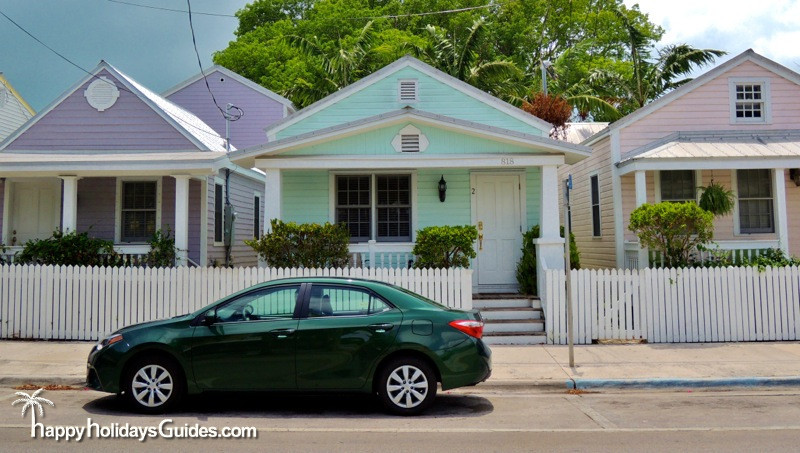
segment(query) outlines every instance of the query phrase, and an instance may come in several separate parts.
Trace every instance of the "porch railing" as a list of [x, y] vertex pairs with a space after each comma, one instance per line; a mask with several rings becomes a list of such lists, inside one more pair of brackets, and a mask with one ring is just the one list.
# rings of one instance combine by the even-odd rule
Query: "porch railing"
[[[734, 264], [740, 264], [745, 261], [750, 260], [764, 253], [771, 248], [778, 248], [780, 245], [777, 240], [731, 240], [727, 241], [717, 241], [710, 245], [704, 250], [699, 250], [695, 252], [695, 259], [698, 261], [707, 261], [716, 254], [721, 252], [730, 254], [730, 258]], [[625, 242], [624, 249], [624, 258], [625, 262], [623, 264], [625, 269], [638, 269], [640, 264], [638, 254], [639, 246], [639, 242]], [[660, 252], [656, 251], [650, 250], [648, 254], [649, 260], [649, 266], [654, 268], [663, 267], [664, 263], [664, 259]]]
[[[144, 260], [150, 249], [149, 244], [141, 244], [137, 245], [115, 245], [114, 248], [126, 264], [134, 265], [138, 265], [144, 262]], [[12, 247], [5, 247], [5, 251], [0, 251], [0, 264], [14, 264], [15, 260], [15, 255], [19, 252], [23, 250], [23, 246], [14, 246]]]
[[351, 244], [349, 248], [350, 262], [350, 267], [403, 269], [412, 267], [414, 262], [415, 258], [412, 252], [414, 244], [380, 243], [372, 240], [364, 244]]

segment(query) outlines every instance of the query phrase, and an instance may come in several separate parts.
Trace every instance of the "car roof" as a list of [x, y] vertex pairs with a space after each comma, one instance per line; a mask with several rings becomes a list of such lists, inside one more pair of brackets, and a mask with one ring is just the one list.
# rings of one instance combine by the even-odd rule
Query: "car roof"
[[264, 282], [264, 284], [287, 283], [356, 283], [378, 285], [389, 287], [395, 286], [388, 283], [380, 281], [362, 278], [331, 276], [305, 276], [301, 277], [293, 277], [271, 280]]

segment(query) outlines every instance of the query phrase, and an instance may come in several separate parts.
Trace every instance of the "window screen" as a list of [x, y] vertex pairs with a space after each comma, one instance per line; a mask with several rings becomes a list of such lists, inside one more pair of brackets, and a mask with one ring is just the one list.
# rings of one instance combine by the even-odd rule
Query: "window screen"
[[696, 201], [695, 170], [673, 170], [669, 171], [660, 171], [661, 201], [670, 201], [677, 202]]
[[740, 233], [774, 233], [774, 215], [772, 193], [772, 181], [769, 169], [757, 169], [755, 170], [738, 170], [737, 175]]
[[151, 239], [156, 230], [157, 206], [157, 182], [153, 181], [122, 182], [122, 192], [121, 215], [122, 219], [121, 242], [145, 242]]

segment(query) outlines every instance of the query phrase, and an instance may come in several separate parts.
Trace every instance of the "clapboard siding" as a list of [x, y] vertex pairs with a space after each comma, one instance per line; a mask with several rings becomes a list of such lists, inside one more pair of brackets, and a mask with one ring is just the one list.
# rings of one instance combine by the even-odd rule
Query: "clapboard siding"
[[[266, 143], [265, 127], [283, 118], [284, 105], [218, 71], [214, 71], [206, 75], [206, 79], [219, 104], [223, 109], [229, 103], [241, 108], [244, 112], [244, 116], [240, 119], [230, 123], [230, 136], [232, 145], [238, 149]], [[226, 129], [224, 117], [212, 99], [202, 78], [169, 95], [167, 99], [193, 113], [216, 131], [220, 136], [224, 137]]]
[[[410, 122], [401, 124], [390, 126], [322, 143], [283, 153], [283, 156], [290, 156], [307, 155], [311, 156], [326, 155], [400, 155], [392, 145], [392, 141], [403, 127], [410, 125], [418, 128], [423, 135], [428, 139], [429, 145], [421, 154], [427, 155], [434, 154], [493, 154], [530, 153], [532, 149], [497, 141], [468, 135], [458, 132], [449, 131], [427, 125], [416, 124]], [[413, 154], [407, 157], [413, 158]]]
[[540, 223], [541, 190], [541, 169], [537, 167], [526, 169], [526, 200], [527, 228], [529, 228]]
[[83, 178], [78, 181], [77, 231], [82, 232], [87, 231], [91, 237], [114, 241], [115, 237], [116, 201], [117, 179], [112, 177], [104, 178]]
[[[559, 180], [563, 182], [571, 173], [573, 180], [573, 188], [571, 192], [572, 228], [580, 255], [581, 266], [587, 268], [597, 268], [614, 267], [616, 263], [613, 206], [614, 206], [611, 171], [612, 166], [610, 148], [610, 138], [604, 138], [594, 146], [590, 157], [576, 164], [561, 167], [559, 171]], [[593, 237], [590, 176], [597, 173], [600, 193], [601, 237]], [[563, 183], [559, 187], [560, 196], [559, 200], [563, 200]]]
[[[306, 223], [324, 223], [330, 221], [329, 212], [329, 173], [324, 170], [302, 171], [282, 171], [282, 188], [281, 193], [282, 201], [281, 208], [282, 220], [289, 222]], [[266, 219], [267, 223], [272, 219]]]
[[277, 138], [284, 138], [333, 126], [400, 109], [409, 104], [398, 100], [397, 85], [399, 79], [417, 79], [419, 88], [419, 101], [411, 105], [416, 109], [456, 118], [531, 134], [543, 135], [542, 131], [520, 120], [427, 75], [413, 68], [406, 67], [342, 99], [322, 110], [278, 132]]
[[[419, 217], [416, 222], [417, 228], [421, 229], [430, 226], [453, 225], [466, 225], [471, 224], [471, 210], [470, 177], [469, 169], [443, 169], [441, 170], [419, 170], [417, 177], [417, 212]], [[447, 185], [446, 198], [445, 202], [439, 202], [438, 183], [441, 177], [445, 178]]]
[[[231, 172], [229, 185], [230, 189], [229, 198], [236, 214], [234, 225], [234, 234], [231, 252], [233, 266], [255, 266], [258, 262], [257, 254], [250, 246], [246, 245], [243, 240], [253, 239], [254, 197], [254, 192], [259, 193], [264, 201], [263, 193], [264, 185], [259, 181]], [[215, 181], [213, 177], [208, 178], [208, 220], [207, 224], [208, 232], [208, 264], [216, 263], [223, 266], [225, 260], [225, 247], [214, 245], [214, 233]], [[222, 170], [217, 177], [224, 179], [225, 175]]]
[[[5, 102], [0, 107], [0, 143], [2, 141], [21, 126], [29, 119], [33, 116], [26, 106], [16, 97], [1, 74], [0, 75], [0, 93], [5, 92], [4, 98]], [[0, 103], [4, 102], [0, 99]]]
[[[739, 130], [796, 129], [800, 123], [800, 87], [795, 83], [749, 61], [744, 62], [710, 81], [627, 126], [623, 127], [620, 132], [622, 157], [630, 151], [677, 131], [712, 130]], [[772, 118], [771, 124], [730, 124], [730, 99], [728, 79], [732, 77], [755, 77], [770, 79]]]
[[794, 181], [789, 178], [789, 171], [785, 171], [785, 178], [787, 210], [789, 252], [791, 255], [800, 257], [800, 187]]
[[[6, 148], [14, 150], [195, 150], [199, 148], [178, 131], [137, 96], [124, 89], [120, 89], [120, 95], [116, 103], [109, 109], [99, 112], [88, 104], [84, 96], [85, 89], [94, 80], [89, 80], [9, 144]], [[104, 70], [97, 75], [104, 76], [111, 80], [120, 88], [124, 86], [108, 72]]]

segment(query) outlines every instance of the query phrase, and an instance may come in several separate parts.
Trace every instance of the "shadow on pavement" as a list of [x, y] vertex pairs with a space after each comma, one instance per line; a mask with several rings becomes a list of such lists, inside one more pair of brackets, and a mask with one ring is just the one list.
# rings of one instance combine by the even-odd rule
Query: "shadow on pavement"
[[[384, 412], [380, 404], [371, 396], [360, 394], [283, 394], [261, 393], [215, 393], [188, 396], [177, 411], [170, 414], [176, 416], [195, 416], [199, 418], [210, 415], [219, 416], [258, 417], [270, 416], [291, 417], [360, 417], [364, 416], [394, 418]], [[493, 411], [494, 407], [488, 399], [474, 395], [439, 393], [433, 405], [422, 415], [417, 417], [467, 417], [487, 415]], [[123, 396], [109, 395], [86, 403], [82, 408], [92, 414], [152, 417], [138, 414], [132, 411]]]

